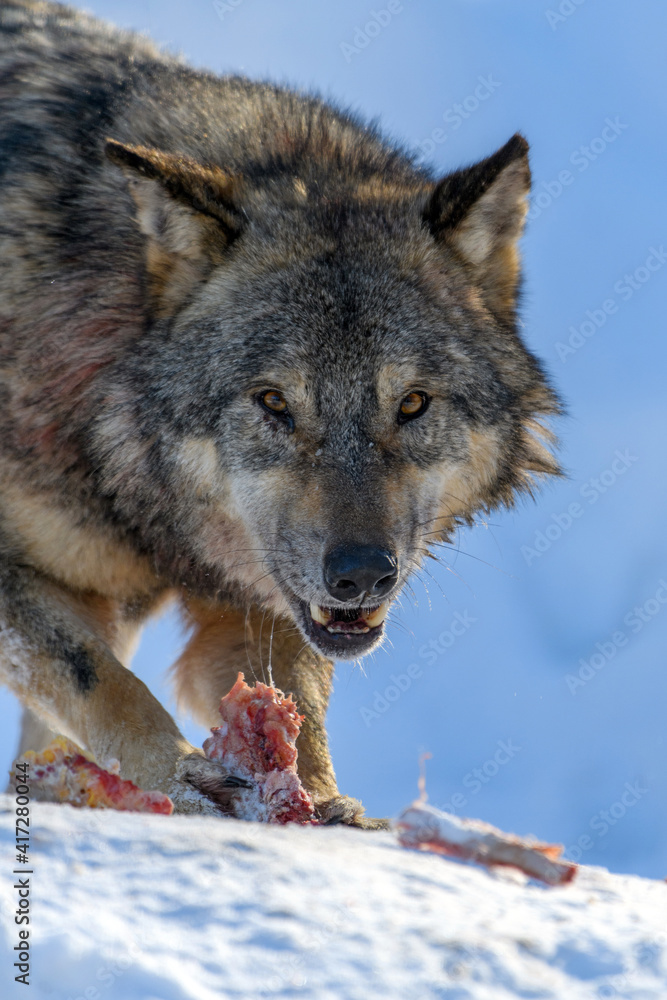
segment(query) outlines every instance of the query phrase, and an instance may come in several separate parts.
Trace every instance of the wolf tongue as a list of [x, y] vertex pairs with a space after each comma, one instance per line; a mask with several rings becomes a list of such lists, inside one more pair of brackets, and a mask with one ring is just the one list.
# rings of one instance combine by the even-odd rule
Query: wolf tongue
[[334, 620], [330, 621], [327, 626], [327, 630], [332, 633], [342, 633], [346, 634], [359, 633], [366, 633], [370, 630], [369, 627], [363, 619], [356, 618], [352, 621]]

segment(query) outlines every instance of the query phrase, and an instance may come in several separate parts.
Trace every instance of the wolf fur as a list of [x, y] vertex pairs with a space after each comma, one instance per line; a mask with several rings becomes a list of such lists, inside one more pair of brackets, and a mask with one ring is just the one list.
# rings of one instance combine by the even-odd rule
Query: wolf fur
[[[236, 779], [188, 744], [171, 718], [127, 666], [143, 622], [168, 600], [178, 600], [192, 637], [173, 671], [179, 698], [204, 724], [215, 724], [218, 702], [241, 669], [260, 676], [270, 662], [277, 687], [293, 692], [305, 719], [299, 739], [299, 770], [324, 820], [363, 823], [361, 805], [338, 793], [324, 726], [334, 655], [362, 655], [380, 636], [333, 636], [308, 616], [310, 605], [354, 617], [350, 602], [330, 598], [322, 566], [335, 546], [363, 546], [391, 554], [390, 602], [435, 543], [450, 538], [456, 527], [532, 488], [535, 476], [558, 472], [541, 420], [558, 411], [556, 396], [517, 332], [518, 251], [530, 182], [527, 143], [519, 134], [483, 162], [438, 179], [366, 123], [312, 96], [262, 83], [194, 71], [147, 42], [59, 4], [12, 0], [0, 6], [0, 627], [0, 674], [42, 725], [68, 734], [100, 758], [118, 757], [124, 777], [171, 794], [181, 811], [225, 811]], [[415, 419], [402, 418], [405, 398], [424, 404]], [[266, 407], [268, 391], [282, 394], [283, 412]]]

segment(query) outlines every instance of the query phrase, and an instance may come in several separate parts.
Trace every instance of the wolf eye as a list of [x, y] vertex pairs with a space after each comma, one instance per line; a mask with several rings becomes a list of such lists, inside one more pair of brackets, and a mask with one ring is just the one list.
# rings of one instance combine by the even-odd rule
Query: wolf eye
[[429, 398], [425, 393], [419, 392], [410, 392], [402, 401], [400, 405], [398, 417], [399, 423], [403, 423], [413, 419], [423, 414], [427, 408], [429, 403]]
[[289, 411], [286, 399], [280, 391], [272, 389], [270, 390], [265, 390], [257, 394], [256, 400], [265, 412], [266, 418], [274, 418], [268, 421], [273, 424], [274, 428], [280, 427], [284, 431], [288, 433], [292, 433], [294, 429], [294, 421]]
[[268, 390], [261, 395], [260, 400], [263, 406], [272, 412], [281, 414], [287, 412], [287, 403], [283, 394], [276, 390]]

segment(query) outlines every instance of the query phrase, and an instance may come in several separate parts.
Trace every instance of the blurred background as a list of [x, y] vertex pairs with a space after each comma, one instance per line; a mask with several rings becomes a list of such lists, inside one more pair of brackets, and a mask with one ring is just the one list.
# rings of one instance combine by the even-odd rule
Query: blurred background
[[[545, 363], [569, 410], [557, 426], [567, 478], [543, 489], [538, 498], [466, 532], [415, 584], [416, 603], [406, 594], [385, 648], [357, 667], [341, 662], [327, 722], [341, 791], [362, 798], [370, 815], [393, 815], [416, 795], [419, 753], [428, 750], [427, 787], [431, 803], [525, 834], [564, 843], [572, 860], [655, 877], [667, 876], [667, 758], [664, 733], [667, 696], [667, 545], [662, 520], [667, 500], [664, 313], [667, 278], [667, 221], [665, 185], [667, 63], [664, 53], [667, 7], [658, 0], [630, 6], [623, 2], [504, 0], [335, 0], [314, 4], [308, 0], [96, 0], [85, 8], [120, 25], [146, 32], [197, 66], [311, 88], [374, 119], [443, 173], [490, 154], [519, 129], [532, 144], [533, 198], [524, 244], [525, 275], [522, 317], [526, 341]], [[177, 621], [168, 616], [148, 627], [133, 666], [158, 697], [174, 709], [164, 674], [184, 640]], [[19, 710], [11, 694], [0, 692], [0, 757], [9, 765], [17, 739]], [[204, 731], [181, 719], [188, 738], [200, 745]]]

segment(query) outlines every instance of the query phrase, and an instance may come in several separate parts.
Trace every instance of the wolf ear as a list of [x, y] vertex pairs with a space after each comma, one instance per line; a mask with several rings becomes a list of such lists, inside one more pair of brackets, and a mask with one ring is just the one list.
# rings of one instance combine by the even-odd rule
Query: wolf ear
[[436, 239], [453, 248], [467, 266], [486, 303], [492, 311], [504, 318], [510, 318], [514, 312], [520, 268], [517, 244], [522, 232], [530, 186], [530, 171], [528, 161], [528, 143], [518, 132], [497, 152], [474, 166], [457, 171], [443, 178], [436, 186], [424, 211], [424, 219]]
[[243, 216], [240, 206], [241, 180], [216, 167], [206, 167], [188, 156], [169, 154], [149, 147], [126, 145], [107, 138], [105, 149], [107, 157], [125, 171], [136, 207], [138, 227], [147, 238], [147, 268], [153, 311], [159, 316], [171, 316], [183, 302], [195, 285], [204, 278], [215, 264], [223, 261], [226, 251], [242, 230]]

